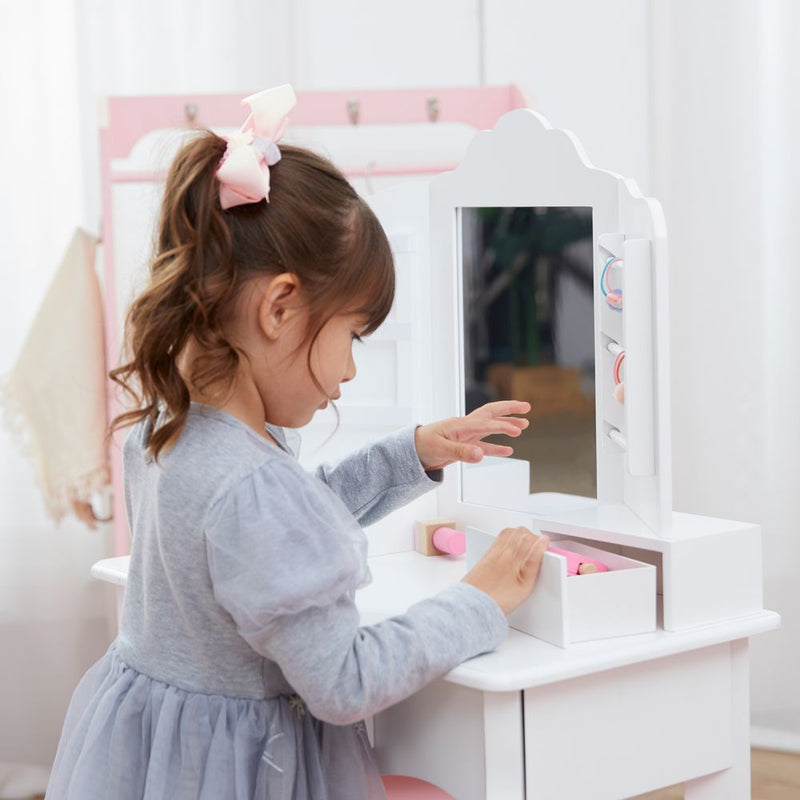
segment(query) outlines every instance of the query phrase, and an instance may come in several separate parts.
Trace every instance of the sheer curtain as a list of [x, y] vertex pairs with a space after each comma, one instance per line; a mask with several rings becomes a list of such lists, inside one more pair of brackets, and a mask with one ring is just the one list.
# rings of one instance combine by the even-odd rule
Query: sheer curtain
[[[0, 375], [12, 368], [39, 304], [76, 225], [99, 233], [100, 213], [97, 139], [98, 97], [111, 94], [151, 94], [223, 91], [252, 91], [292, 79], [292, 8], [288, 0], [267, 3], [256, 0], [169, 2], [160, 0], [114, 3], [91, 0], [0, 0], [0, 86], [4, 103], [0, 140], [3, 170], [0, 204], [3, 248], [0, 263]], [[44, 513], [31, 465], [23, 458], [4, 426], [0, 426], [0, 705], [0, 797], [14, 795], [14, 786], [37, 790], [52, 760], [70, 694], [85, 669], [102, 654], [112, 637], [109, 588], [89, 579], [90, 564], [107, 554], [107, 532], [91, 532], [70, 517], [57, 528]], [[37, 769], [24, 774], [25, 766], [40, 765]]]
[[[74, 520], [67, 520], [57, 529], [45, 515], [30, 463], [22, 457], [4, 426], [0, 431], [0, 677], [0, 706], [3, 710], [0, 739], [0, 793], [14, 793], [14, 786], [35, 789], [41, 771], [26, 780], [18, 769], [10, 775], [9, 764], [50, 764], [69, 693], [88, 662], [100, 654], [108, 641], [104, 591], [88, 581], [88, 566], [104, 553], [103, 534], [85, 532]], [[3, 2], [0, 23], [0, 83], [4, 105], [0, 150], [3, 154], [3, 191], [0, 198], [3, 249], [0, 264], [0, 374], [12, 367], [39, 303], [75, 226], [86, 225], [84, 174], [80, 157], [79, 75], [76, 60], [75, 5], [64, 0], [33, 0], [25, 3]]]
[[797, 86], [800, 79], [800, 53], [795, 42], [800, 10], [792, 0], [753, 3], [748, 0], [653, 0], [654, 192], [664, 205], [670, 234], [674, 504], [678, 510], [755, 522], [762, 525], [765, 606], [782, 614], [781, 630], [751, 639], [751, 698], [752, 740], [755, 746], [800, 751], [800, 696], [796, 688], [800, 656], [800, 618], [795, 564], [800, 560], [800, 540], [796, 533], [800, 507], [800, 425], [797, 412], [800, 401], [800, 320], [795, 309], [800, 286], [796, 233], [800, 209], [800, 162], [797, 154], [800, 120]]
[[800, 698], [796, 685], [800, 659], [800, 595], [794, 566], [800, 559], [800, 540], [797, 535], [800, 501], [800, 324], [796, 303], [800, 293], [800, 263], [796, 234], [800, 212], [800, 100], [797, 89], [800, 82], [800, 54], [795, 41], [800, 19], [800, 7], [789, 0], [763, 4], [758, 23], [761, 83], [759, 122], [762, 200], [760, 209], [762, 308], [765, 373], [763, 421], [758, 421], [765, 437], [764, 500], [766, 599], [782, 613], [782, 631], [757, 643], [753, 655], [753, 671], [760, 679], [752, 688], [754, 739], [764, 746], [800, 752]]

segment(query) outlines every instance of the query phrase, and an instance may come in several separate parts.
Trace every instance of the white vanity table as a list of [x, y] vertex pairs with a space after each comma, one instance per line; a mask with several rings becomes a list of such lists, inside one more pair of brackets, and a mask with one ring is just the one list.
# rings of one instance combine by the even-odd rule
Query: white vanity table
[[[581, 798], [617, 800], [683, 781], [686, 800], [744, 800], [750, 796], [748, 637], [778, 627], [778, 614], [763, 611], [679, 632], [664, 631], [583, 643], [561, 648], [514, 630], [496, 651], [469, 660], [407, 700], [372, 719], [372, 735], [383, 772], [418, 776], [441, 786], [459, 800], [567, 800]], [[429, 558], [410, 551], [370, 558], [373, 582], [356, 597], [364, 625], [403, 613], [410, 605], [461, 579], [466, 570], [465, 557]], [[128, 556], [100, 561], [92, 570], [94, 576], [124, 588], [128, 565]]]
[[[761, 544], [759, 526], [673, 512], [671, 495], [669, 314], [666, 228], [657, 202], [641, 196], [634, 183], [591, 166], [574, 138], [527, 109], [502, 116], [494, 130], [477, 133], [460, 166], [425, 183], [399, 184], [369, 198], [395, 250], [399, 289], [392, 316], [364, 349], [384, 365], [393, 363], [394, 398], [370, 408], [371, 418], [388, 427], [395, 421], [438, 419], [466, 413], [470, 314], [465, 263], [466, 231], [473, 222], [471, 209], [502, 208], [579, 209], [588, 221], [590, 350], [593, 354], [595, 498], [577, 497], [550, 491], [531, 494], [527, 461], [487, 462], [480, 474], [452, 467], [432, 502], [437, 515], [493, 534], [513, 524], [547, 532], [553, 541], [576, 540], [638, 562], [654, 571], [651, 631], [579, 642], [545, 631], [540, 639], [514, 629], [498, 651], [474, 658], [372, 721], [373, 739], [383, 771], [428, 779], [460, 800], [618, 800], [682, 781], [689, 800], [743, 800], [750, 797], [748, 637], [779, 627], [779, 616], [762, 607]], [[381, 526], [382, 544], [370, 533], [372, 584], [356, 598], [365, 625], [404, 612], [411, 604], [460, 579], [467, 569], [465, 557], [422, 557], [412, 550], [411, 516], [418, 511], [394, 514]], [[559, 591], [559, 557], [548, 554], [532, 603]], [[124, 556], [95, 564], [94, 576], [124, 586], [128, 560]], [[617, 271], [609, 287], [622, 289], [622, 308], [612, 308], [601, 280], [613, 262]], [[356, 444], [364, 429], [345, 412], [340, 437]], [[625, 359], [625, 405], [614, 397], [621, 350]], [[587, 597], [600, 609], [607, 598], [598, 580], [594, 594]]]
[[[579, 581], [584, 603], [624, 617], [619, 593], [609, 591], [616, 574], [567, 577], [559, 557], [548, 552], [529, 609], [537, 638], [515, 630], [497, 651], [471, 660], [408, 700], [376, 716], [373, 739], [384, 771], [412, 774], [434, 782], [460, 800], [617, 800], [680, 782], [691, 800], [744, 800], [750, 796], [748, 636], [778, 627], [779, 616], [762, 608], [761, 530], [755, 525], [678, 513], [672, 511], [670, 429], [669, 290], [666, 227], [659, 203], [640, 194], [634, 182], [592, 167], [574, 135], [553, 129], [543, 117], [525, 108], [505, 114], [492, 131], [478, 132], [458, 169], [433, 178], [428, 189], [401, 185], [369, 198], [392, 240], [405, 241], [402, 265], [413, 274], [418, 307], [410, 317], [415, 358], [412, 386], [422, 418], [439, 419], [470, 411], [470, 387], [485, 366], [487, 329], [499, 321], [475, 319], [493, 285], [476, 274], [487, 255], [472, 244], [488, 208], [526, 213], [524, 226], [560, 217], [584, 228], [584, 238], [557, 252], [537, 256], [572, 271], [553, 301], [537, 296], [534, 314], [562, 316], [550, 328], [552, 361], [568, 360], [571, 333], [590, 322], [584, 352], [593, 353], [595, 498], [535, 488], [543, 460], [497, 462], [492, 469], [453, 466], [437, 496], [437, 514], [467, 529], [476, 528], [491, 534], [514, 524], [549, 533], [552, 541], [574, 540], [655, 568], [650, 632], [572, 642], [568, 625], [542, 625], [549, 615], [568, 613], [564, 590], [569, 581]], [[371, 559], [375, 583], [357, 599], [365, 621], [397, 613], [464, 574], [465, 561], [400, 552]], [[588, 300], [577, 301], [581, 257], [588, 263]], [[624, 404], [615, 392], [624, 358]], [[534, 408], [532, 427], [549, 424]]]
[[[460, 800], [566, 800], [571, 799], [618, 800], [683, 781], [686, 799], [743, 800], [750, 797], [749, 708], [747, 637], [777, 627], [778, 615], [766, 611], [673, 633], [663, 631], [582, 643], [563, 649], [514, 630], [497, 651], [469, 660], [418, 694], [379, 715], [374, 721], [374, 741], [384, 772], [412, 774], [438, 784]], [[460, 578], [465, 573], [464, 557], [432, 559], [410, 552], [372, 558], [373, 585], [359, 594], [358, 604], [366, 624], [401, 612], [412, 603]]]

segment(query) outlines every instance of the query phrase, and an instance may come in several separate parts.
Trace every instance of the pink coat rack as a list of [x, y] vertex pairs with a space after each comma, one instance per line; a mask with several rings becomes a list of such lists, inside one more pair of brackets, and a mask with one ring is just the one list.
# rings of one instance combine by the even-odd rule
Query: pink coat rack
[[[128, 158], [134, 145], [149, 133], [161, 130], [201, 127], [239, 127], [243, 121], [241, 99], [247, 93], [171, 96], [110, 97], [105, 100], [104, 122], [99, 129], [103, 217], [101, 235], [104, 262], [106, 319], [106, 362], [110, 370], [119, 363], [120, 333], [117, 329], [116, 286], [114, 240], [113, 185], [126, 182], [157, 182], [164, 176], [155, 171], [113, 173], [112, 161]], [[292, 126], [407, 125], [425, 123], [463, 123], [480, 130], [492, 128], [501, 115], [512, 109], [531, 106], [519, 87], [510, 86], [488, 87], [319, 92], [298, 92], [298, 104], [291, 114]], [[124, 432], [115, 437], [111, 451], [113, 499], [113, 554], [122, 555], [129, 553], [129, 533], [125, 515], [121, 455]], [[386, 163], [367, 169], [357, 165], [339, 165], [348, 177], [371, 175], [419, 175], [434, 174], [454, 168], [456, 163], [427, 162], [403, 163]], [[111, 419], [120, 412], [120, 404], [109, 381], [109, 413]]]

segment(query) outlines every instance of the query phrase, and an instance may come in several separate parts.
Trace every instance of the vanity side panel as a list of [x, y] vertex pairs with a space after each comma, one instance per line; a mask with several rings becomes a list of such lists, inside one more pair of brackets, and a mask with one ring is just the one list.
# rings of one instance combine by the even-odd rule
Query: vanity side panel
[[664, 630], [679, 630], [758, 613], [763, 610], [763, 570], [760, 526], [752, 525], [683, 540], [672, 541], [664, 555], [663, 574]]

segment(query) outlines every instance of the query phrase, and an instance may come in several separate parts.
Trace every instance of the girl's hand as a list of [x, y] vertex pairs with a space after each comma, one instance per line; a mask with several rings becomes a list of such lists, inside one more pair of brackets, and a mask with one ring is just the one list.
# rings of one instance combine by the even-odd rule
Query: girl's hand
[[510, 456], [513, 452], [513, 448], [481, 441], [487, 436], [501, 434], [516, 437], [529, 425], [528, 419], [508, 415], [528, 413], [531, 407], [528, 402], [510, 400], [487, 403], [464, 417], [451, 418], [417, 428], [415, 434], [416, 450], [425, 471], [440, 469], [457, 461], [472, 463], [480, 462], [484, 455], [499, 456]]
[[499, 534], [486, 553], [462, 580], [476, 587], [492, 597], [506, 615], [510, 614], [530, 596], [534, 588], [540, 569], [544, 553], [550, 541], [546, 535], [538, 535], [523, 527], [505, 529]]

